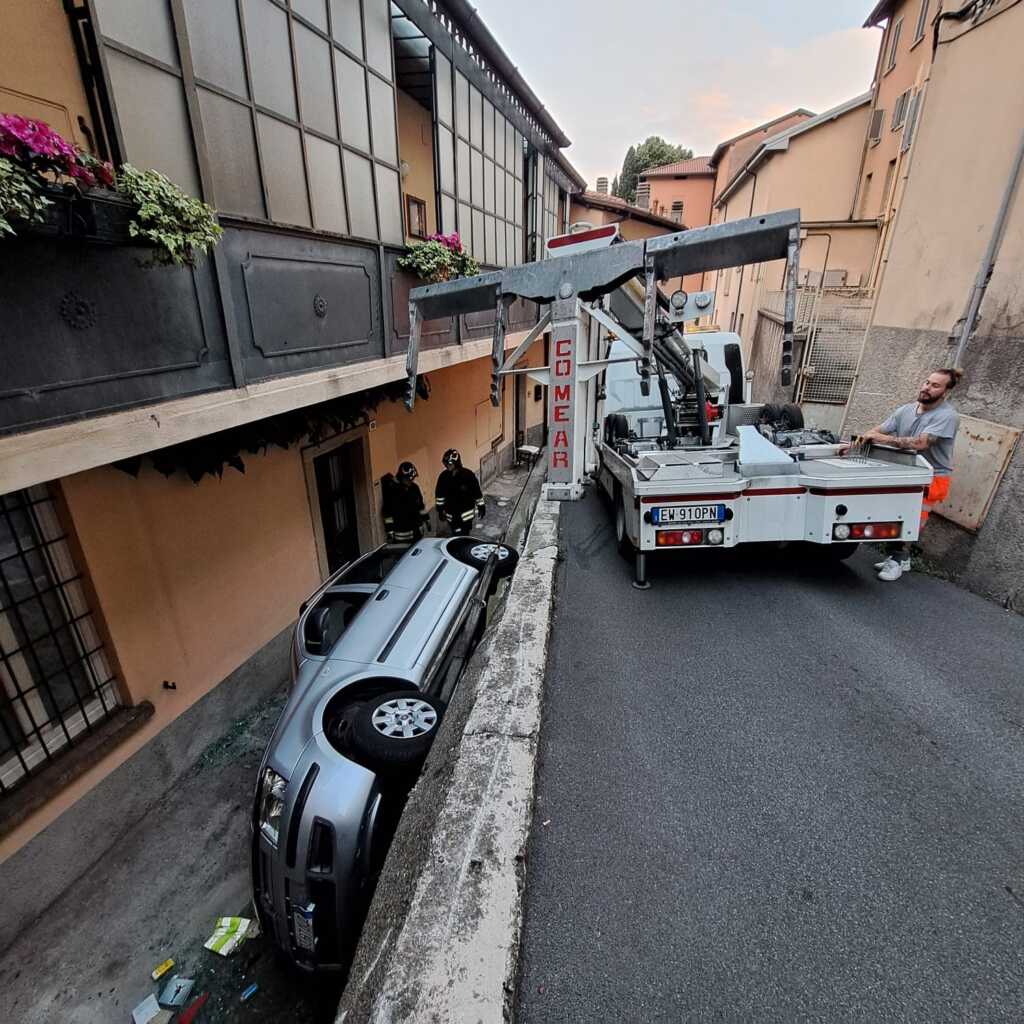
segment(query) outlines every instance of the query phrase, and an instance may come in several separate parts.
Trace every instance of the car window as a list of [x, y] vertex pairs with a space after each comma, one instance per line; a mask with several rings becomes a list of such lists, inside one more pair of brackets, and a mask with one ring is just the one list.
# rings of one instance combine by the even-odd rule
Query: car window
[[404, 553], [408, 550], [406, 546], [394, 545], [384, 545], [358, 561], [340, 574], [339, 581], [348, 584], [371, 583], [381, 583]]
[[369, 592], [336, 590], [332, 589], [323, 593], [305, 616], [303, 627], [303, 644], [308, 654], [321, 657], [326, 656], [347, 629], [362, 606], [370, 596]]

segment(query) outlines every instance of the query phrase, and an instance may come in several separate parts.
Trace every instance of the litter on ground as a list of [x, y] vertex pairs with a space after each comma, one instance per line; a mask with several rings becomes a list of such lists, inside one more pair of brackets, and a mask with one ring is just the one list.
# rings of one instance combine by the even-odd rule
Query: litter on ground
[[204, 943], [204, 947], [223, 956], [230, 956], [249, 935], [248, 931], [252, 923], [250, 919], [238, 917], [222, 917], [217, 919], [213, 935]]

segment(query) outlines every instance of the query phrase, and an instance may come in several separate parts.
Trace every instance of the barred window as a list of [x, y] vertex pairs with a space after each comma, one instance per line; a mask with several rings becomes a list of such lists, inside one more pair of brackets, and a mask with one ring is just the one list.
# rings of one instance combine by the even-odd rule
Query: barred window
[[86, 597], [82, 575], [75, 565], [48, 485], [40, 485], [0, 497], [0, 795], [48, 764], [59, 753], [79, 741], [114, 710], [118, 703], [114, 677]]

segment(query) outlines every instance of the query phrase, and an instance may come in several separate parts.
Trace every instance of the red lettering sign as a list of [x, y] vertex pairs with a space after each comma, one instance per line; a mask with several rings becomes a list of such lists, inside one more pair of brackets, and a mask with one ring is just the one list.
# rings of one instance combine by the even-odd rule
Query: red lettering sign
[[555, 451], [552, 455], [552, 468], [561, 468], [568, 469], [568, 453], [564, 451]]
[[571, 344], [570, 339], [566, 338], [558, 339], [555, 344], [555, 352], [556, 356], [571, 356]]
[[568, 449], [568, 444], [567, 433], [563, 430], [559, 430], [555, 432], [552, 444], [552, 448], [559, 448]]
[[556, 359], [553, 372], [555, 377], [566, 377], [571, 375], [571, 360], [562, 358], [564, 359]]
[[566, 423], [569, 421], [568, 412], [568, 406], [556, 406], [553, 411], [553, 421], [561, 423]]
[[559, 402], [564, 402], [568, 403], [570, 400], [570, 385], [556, 385], [554, 389], [554, 401]]

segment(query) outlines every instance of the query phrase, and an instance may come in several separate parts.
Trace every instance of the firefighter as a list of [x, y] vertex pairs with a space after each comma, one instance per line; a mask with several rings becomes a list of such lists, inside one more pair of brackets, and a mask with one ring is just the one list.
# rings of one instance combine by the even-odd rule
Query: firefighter
[[472, 471], [463, 467], [460, 454], [456, 449], [448, 449], [441, 460], [445, 468], [438, 478], [435, 491], [435, 501], [440, 518], [448, 522], [453, 535], [468, 534], [477, 515], [482, 521], [485, 514], [485, 503], [478, 479]]
[[419, 486], [414, 482], [419, 473], [411, 462], [405, 461], [400, 464], [396, 475], [386, 474], [381, 480], [383, 513], [388, 542], [411, 544], [423, 537], [429, 518]]

